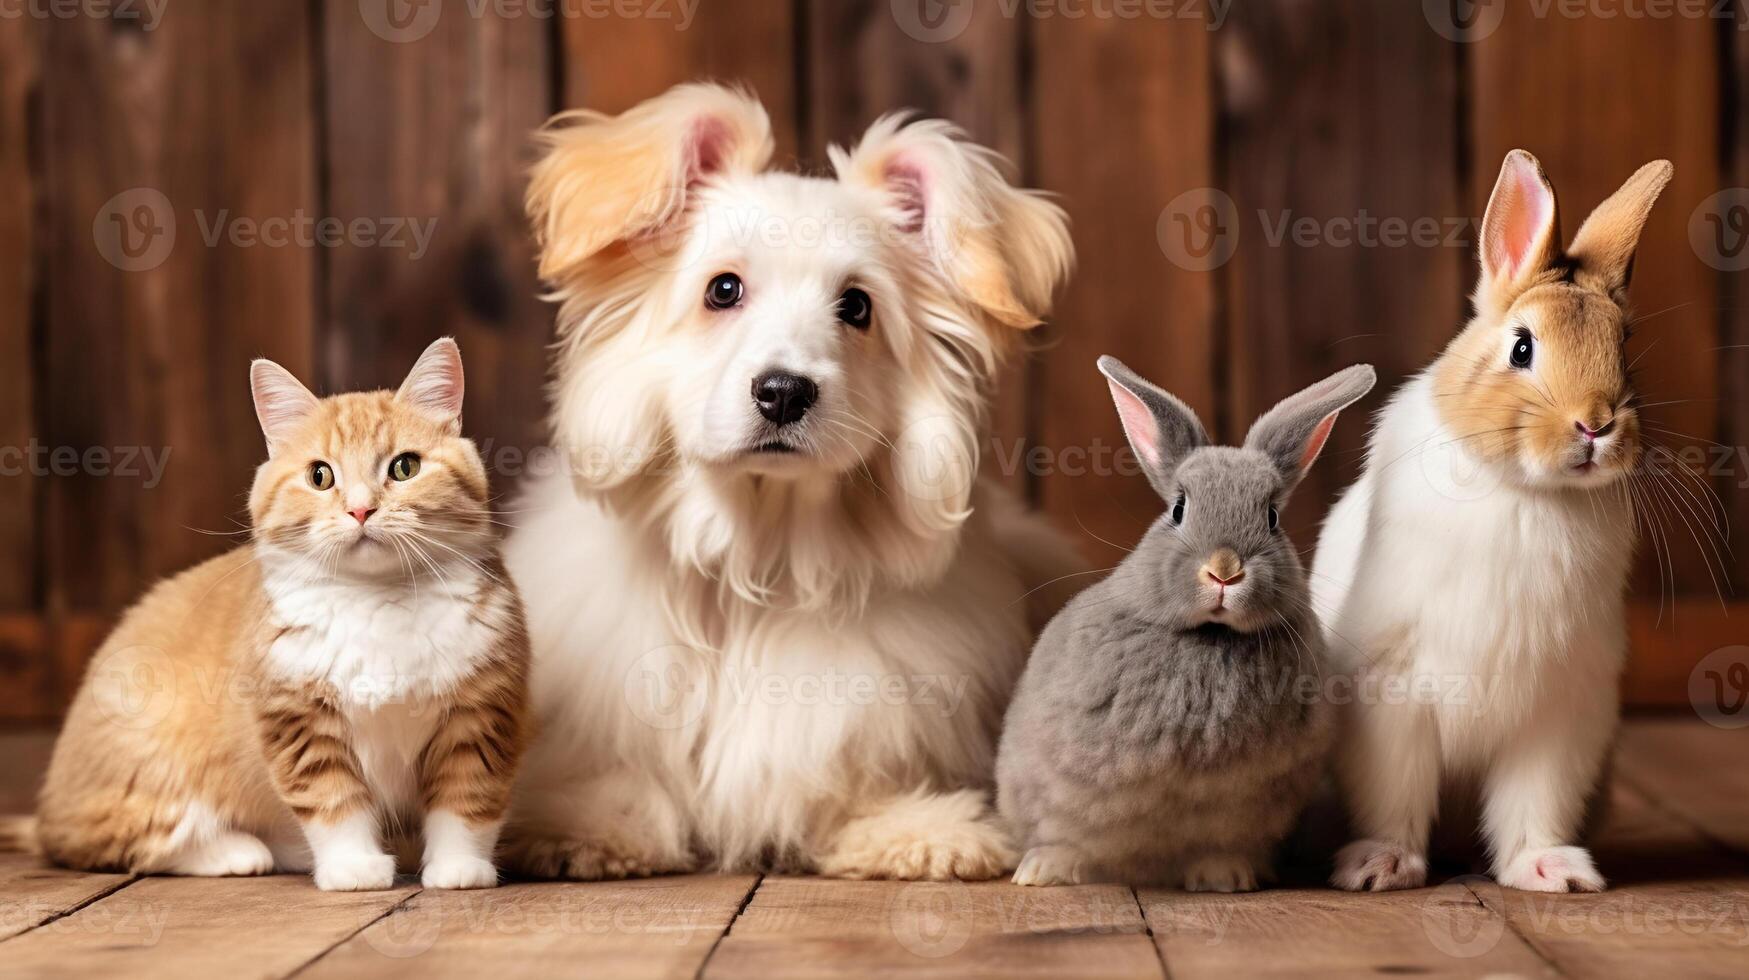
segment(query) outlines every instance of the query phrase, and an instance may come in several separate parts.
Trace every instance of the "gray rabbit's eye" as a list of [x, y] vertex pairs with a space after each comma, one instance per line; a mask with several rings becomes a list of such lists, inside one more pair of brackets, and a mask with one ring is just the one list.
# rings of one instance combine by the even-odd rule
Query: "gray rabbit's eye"
[[1174, 525], [1181, 525], [1184, 519], [1186, 504], [1186, 496], [1182, 491], [1176, 499], [1172, 508], [1171, 515], [1171, 520]]
[[1275, 531], [1279, 529], [1279, 513], [1276, 507], [1272, 505], [1268, 509], [1268, 526], [1271, 531]]

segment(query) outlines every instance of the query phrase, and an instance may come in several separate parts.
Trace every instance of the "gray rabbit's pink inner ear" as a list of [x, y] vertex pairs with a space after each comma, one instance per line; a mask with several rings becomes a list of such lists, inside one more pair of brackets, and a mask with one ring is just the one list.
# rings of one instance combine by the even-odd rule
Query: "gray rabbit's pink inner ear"
[[1161, 467], [1163, 459], [1159, 424], [1152, 411], [1140, 398], [1117, 381], [1107, 379], [1119, 417], [1127, 438], [1144, 463], [1157, 470]]
[[1320, 455], [1332, 431], [1340, 413], [1332, 412], [1324, 417], [1315, 427], [1307, 440], [1297, 465], [1298, 474], [1303, 478]]

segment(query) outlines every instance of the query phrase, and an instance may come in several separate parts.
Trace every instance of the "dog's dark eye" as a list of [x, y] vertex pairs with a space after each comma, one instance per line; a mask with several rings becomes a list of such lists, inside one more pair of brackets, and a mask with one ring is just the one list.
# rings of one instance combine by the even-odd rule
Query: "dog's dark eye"
[[1272, 505], [1268, 509], [1268, 526], [1271, 531], [1275, 531], [1279, 529], [1279, 513], [1276, 507]]
[[837, 305], [837, 315], [841, 322], [857, 329], [868, 329], [872, 316], [872, 300], [864, 290], [852, 287], [843, 293]]
[[1187, 502], [1186, 496], [1182, 491], [1176, 499], [1171, 510], [1171, 520], [1174, 526], [1182, 525], [1184, 519]]
[[1517, 335], [1517, 339], [1511, 350], [1509, 357], [1512, 367], [1520, 369], [1528, 369], [1532, 363], [1534, 352], [1534, 345], [1532, 337], [1528, 330], [1520, 329]]
[[731, 308], [739, 304], [744, 294], [744, 287], [740, 277], [732, 273], [720, 273], [711, 280], [707, 288], [705, 299], [706, 305], [711, 309], [722, 310]]

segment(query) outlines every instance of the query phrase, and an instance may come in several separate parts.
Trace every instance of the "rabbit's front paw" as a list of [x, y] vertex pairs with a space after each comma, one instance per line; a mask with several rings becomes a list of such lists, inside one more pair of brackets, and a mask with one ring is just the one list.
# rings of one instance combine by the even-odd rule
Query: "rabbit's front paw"
[[1255, 891], [1257, 887], [1257, 875], [1250, 862], [1242, 858], [1228, 855], [1215, 855], [1201, 858], [1191, 863], [1185, 872], [1183, 886], [1186, 891], [1231, 893]]
[[1497, 877], [1502, 886], [1521, 890], [1558, 893], [1577, 892], [1602, 892], [1605, 888], [1605, 882], [1585, 849], [1573, 846], [1560, 846], [1527, 851], [1508, 861]]
[[1427, 863], [1424, 855], [1413, 853], [1401, 845], [1378, 840], [1361, 840], [1344, 847], [1337, 855], [1331, 883], [1336, 887], [1352, 891], [1384, 891], [1424, 887], [1426, 882]]
[[1041, 846], [1030, 849], [1022, 859], [1012, 879], [1014, 884], [1025, 886], [1045, 886], [1082, 884], [1088, 880], [1084, 856], [1073, 848], [1062, 846]]

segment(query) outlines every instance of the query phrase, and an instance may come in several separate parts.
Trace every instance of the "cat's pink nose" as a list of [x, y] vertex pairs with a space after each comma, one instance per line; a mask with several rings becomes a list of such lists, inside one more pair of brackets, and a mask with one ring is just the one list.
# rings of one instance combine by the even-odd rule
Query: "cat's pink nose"
[[349, 512], [361, 526], [376, 512], [376, 508], [357, 508], [350, 511]]

